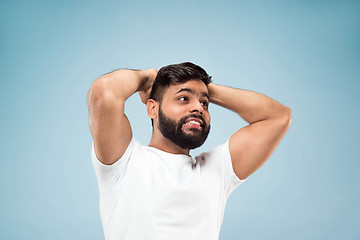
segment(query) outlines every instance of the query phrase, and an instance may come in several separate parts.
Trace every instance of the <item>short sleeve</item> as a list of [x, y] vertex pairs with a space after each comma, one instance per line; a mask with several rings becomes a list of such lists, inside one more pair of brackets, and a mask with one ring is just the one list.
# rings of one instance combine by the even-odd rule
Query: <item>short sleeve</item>
[[92, 142], [91, 156], [93, 165], [97, 179], [100, 191], [106, 191], [113, 188], [116, 188], [117, 184], [119, 184], [124, 175], [129, 164], [130, 159], [136, 144], [136, 139], [132, 138], [125, 152], [121, 158], [111, 165], [106, 165], [100, 162], [96, 155], [94, 146], [94, 142]]
[[231, 157], [229, 147], [229, 140], [227, 140], [227, 142], [221, 146], [221, 150], [222, 150], [225, 157], [224, 158], [222, 162], [225, 175], [226, 193], [227, 197], [229, 197], [229, 196], [233, 190], [237, 188], [239, 185], [245, 181], [238, 178], [233, 169]]

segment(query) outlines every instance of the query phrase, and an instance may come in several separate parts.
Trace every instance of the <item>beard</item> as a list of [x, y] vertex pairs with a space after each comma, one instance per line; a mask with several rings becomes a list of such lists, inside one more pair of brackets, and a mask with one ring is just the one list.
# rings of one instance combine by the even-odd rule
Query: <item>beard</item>
[[[162, 112], [160, 106], [159, 111], [159, 129], [163, 136], [167, 138], [175, 144], [184, 149], [194, 149], [200, 147], [206, 140], [210, 130], [210, 125], [207, 126], [204, 119], [201, 115], [193, 114], [182, 118], [177, 122], [169, 118]], [[191, 128], [189, 129], [190, 133], [185, 133], [182, 129], [183, 124], [187, 121], [186, 120], [191, 117], [195, 117], [201, 119], [203, 122], [201, 129]]]

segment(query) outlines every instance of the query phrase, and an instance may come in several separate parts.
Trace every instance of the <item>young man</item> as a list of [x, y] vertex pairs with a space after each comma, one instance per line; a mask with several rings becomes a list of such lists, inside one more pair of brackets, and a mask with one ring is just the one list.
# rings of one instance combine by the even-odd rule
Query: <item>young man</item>
[[[289, 108], [266, 96], [252, 91], [231, 88], [210, 83], [211, 77], [200, 67], [191, 63], [183, 63], [166, 66], [160, 69], [134, 70], [122, 69], [104, 75], [93, 83], [87, 97], [89, 109], [89, 124], [93, 138], [92, 159], [100, 190], [100, 212], [106, 239], [133, 240], [213, 240], [218, 239], [226, 201], [232, 191], [250, 175], [263, 165], [272, 154], [290, 127], [292, 115]], [[233, 134], [227, 142], [210, 151], [195, 157], [189, 156], [189, 151], [202, 145], [206, 139], [210, 129], [210, 115], [208, 109], [209, 101], [236, 112], [249, 124]], [[148, 146], [143, 146], [134, 139], [129, 121], [124, 113], [124, 102], [135, 92], [139, 92], [142, 102], [147, 105], [147, 112], [152, 121], [153, 127], [152, 137]]]

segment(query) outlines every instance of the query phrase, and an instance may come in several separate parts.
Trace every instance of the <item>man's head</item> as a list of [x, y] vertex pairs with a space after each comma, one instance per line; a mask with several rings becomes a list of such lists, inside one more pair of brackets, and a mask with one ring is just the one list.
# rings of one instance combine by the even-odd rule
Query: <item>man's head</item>
[[210, 128], [210, 115], [208, 111], [209, 97], [207, 86], [211, 81], [211, 77], [207, 74], [205, 70], [194, 64], [187, 62], [186, 63], [176, 64], [167, 66], [160, 69], [153, 85], [150, 96], [151, 108], [154, 113], [148, 114], [152, 119], [153, 127], [158, 129], [163, 136], [184, 149], [193, 149], [202, 145], [207, 138]]
[[183, 83], [193, 79], [197, 79], [203, 81], [206, 86], [211, 82], [211, 76], [208, 75], [204, 69], [199, 66], [189, 62], [185, 62], [183, 63], [170, 65], [163, 67], [159, 70], [153, 85], [150, 95], [150, 99], [153, 99], [161, 103], [163, 95], [165, 91], [170, 85]]

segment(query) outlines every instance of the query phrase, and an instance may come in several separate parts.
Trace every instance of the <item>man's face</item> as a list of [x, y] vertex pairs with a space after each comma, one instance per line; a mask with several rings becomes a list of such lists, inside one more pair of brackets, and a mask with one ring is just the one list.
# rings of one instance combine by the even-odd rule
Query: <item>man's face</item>
[[181, 84], [171, 85], [166, 91], [159, 107], [158, 122], [158, 127], [163, 136], [167, 138], [177, 145], [184, 149], [194, 149], [200, 147], [205, 142], [210, 130], [210, 115], [208, 111], [209, 97], [208, 89], [202, 81], [196, 80], [192, 80]]

